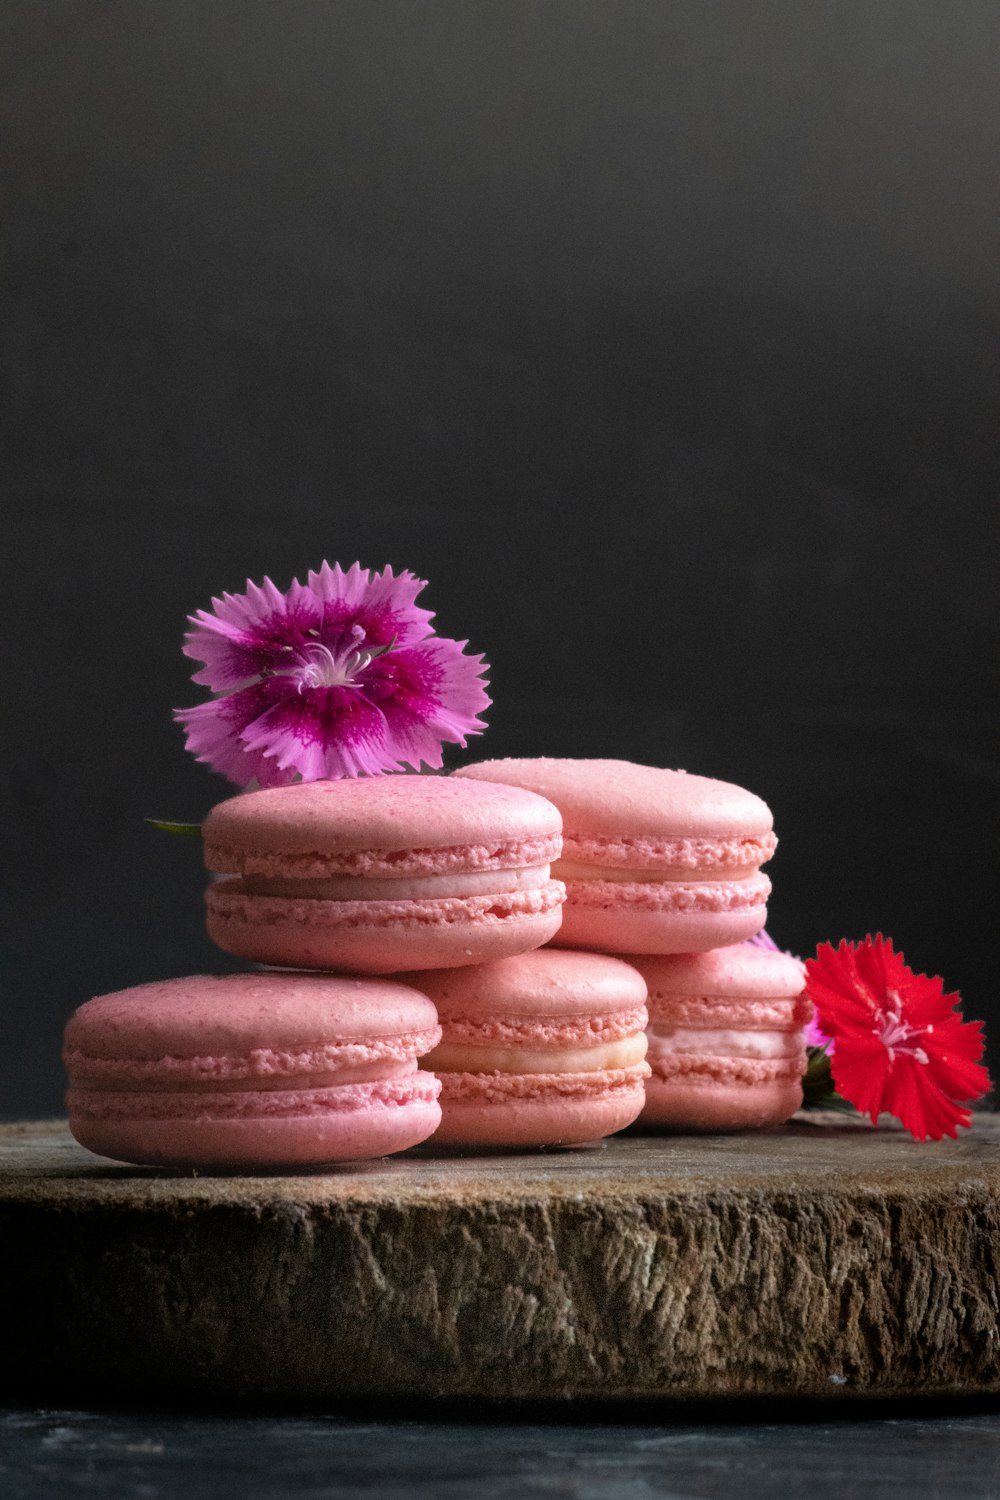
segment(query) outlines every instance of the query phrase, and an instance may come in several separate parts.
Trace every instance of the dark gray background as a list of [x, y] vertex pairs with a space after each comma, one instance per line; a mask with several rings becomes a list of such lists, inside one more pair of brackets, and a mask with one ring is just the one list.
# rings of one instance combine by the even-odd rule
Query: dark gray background
[[968, 1013], [996, 1019], [997, 547], [999, 12], [994, 3], [700, 0], [4, 0], [0, 7], [0, 141], [5, 189], [0, 264], [2, 406], [5, 893], [0, 1110], [49, 1114], [60, 1108], [59, 1030], [72, 1007], [96, 991], [229, 963], [202, 936], [198, 847], [147, 830], [144, 814], [198, 819], [227, 785], [187, 756], [169, 710], [200, 699], [178, 649], [186, 612], [268, 571], [281, 586], [325, 558], [420, 571], [444, 633], [469, 638], [490, 657], [496, 708], [472, 754], [618, 755], [740, 781], [770, 801], [780, 836], [771, 927], [780, 942], [806, 952], [820, 939], [890, 931], [912, 962], [963, 989]]

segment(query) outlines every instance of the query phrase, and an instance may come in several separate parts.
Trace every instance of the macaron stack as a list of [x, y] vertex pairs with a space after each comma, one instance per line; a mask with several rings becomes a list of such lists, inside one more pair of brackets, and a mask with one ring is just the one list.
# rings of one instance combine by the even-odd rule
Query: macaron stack
[[240, 1168], [303, 1165], [383, 1155], [426, 1141], [472, 1149], [571, 1144], [600, 1138], [636, 1121], [682, 1129], [729, 1129], [778, 1123], [799, 1107], [804, 1066], [802, 976], [795, 961], [745, 944], [764, 924], [770, 883], [761, 870], [776, 846], [768, 807], [757, 797], [725, 782], [618, 761], [533, 759], [483, 762], [449, 776], [402, 775], [304, 783], [235, 795], [212, 809], [203, 827], [209, 936], [226, 952], [266, 967], [254, 973], [174, 980], [96, 998], [70, 1019], [65, 1040], [71, 1130], [83, 1144], [104, 1155], [144, 1164]]
[[621, 956], [645, 977], [648, 989], [650, 1071], [642, 1122], [677, 1129], [739, 1129], [781, 1123], [799, 1107], [806, 1060], [803, 1029], [809, 1013], [801, 968], [787, 957], [746, 943], [764, 927], [770, 882], [761, 870], [776, 848], [771, 812], [759, 798], [735, 785], [693, 775], [617, 761], [537, 758], [482, 762], [455, 773], [461, 779], [510, 784], [541, 795], [558, 807], [564, 820], [563, 851], [552, 872], [567, 883], [563, 923], [551, 943]]
[[221, 948], [264, 964], [394, 975], [443, 1009], [444, 1040], [420, 1064], [438, 1076], [443, 1117], [434, 1142], [463, 1147], [571, 1144], [607, 1134], [635, 1121], [644, 1103], [645, 983], [635, 970], [613, 959], [539, 951], [558, 935], [566, 889], [549, 871], [561, 852], [563, 821], [555, 805], [527, 788], [418, 775], [298, 785], [235, 796], [212, 810], [203, 829], [206, 866], [221, 877], [207, 891], [208, 931]]
[[[227, 952], [271, 967], [258, 973], [175, 980], [102, 996], [81, 1007], [67, 1026], [64, 1047], [71, 1129], [81, 1143], [102, 1154], [142, 1164], [245, 1167], [284, 1166], [369, 1157], [407, 1148], [432, 1136], [442, 1121], [437, 1074], [421, 1064], [443, 1035], [421, 974], [434, 973], [436, 989], [454, 968], [488, 976], [551, 940], [558, 932], [566, 889], [549, 871], [561, 850], [561, 819], [556, 807], [530, 790], [426, 776], [307, 783], [238, 795], [213, 808], [203, 827], [205, 862], [216, 878], [207, 890], [208, 933]], [[635, 1120], [643, 1103], [645, 983], [634, 970], [608, 960], [587, 959], [578, 999], [565, 993], [567, 974], [523, 983], [515, 1015], [483, 1016], [479, 1061], [501, 1081], [484, 1091], [456, 1051], [450, 1072], [461, 1071], [465, 1095], [503, 1095], [486, 1128], [465, 1098], [458, 1115], [479, 1121], [445, 1136], [460, 1143], [545, 1144], [593, 1138]], [[496, 1039], [524, 1033], [521, 1064]], [[384, 976], [407, 970], [406, 984]], [[485, 995], [487, 979], [479, 978], [472, 988]]]

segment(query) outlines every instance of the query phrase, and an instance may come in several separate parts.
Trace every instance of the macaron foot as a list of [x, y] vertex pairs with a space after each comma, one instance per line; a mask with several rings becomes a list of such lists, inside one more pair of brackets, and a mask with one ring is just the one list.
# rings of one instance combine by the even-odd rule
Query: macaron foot
[[[519, 1149], [575, 1145], [594, 1141], [623, 1130], [638, 1118], [645, 1102], [641, 1076], [625, 1087], [575, 1099], [555, 1097], [530, 1100], [515, 1098], [505, 1101], [495, 1098], [488, 1102], [460, 1101], [448, 1096], [447, 1074], [443, 1077], [442, 1123], [428, 1145], [441, 1145]], [[452, 1075], [468, 1079], [470, 1075]]]

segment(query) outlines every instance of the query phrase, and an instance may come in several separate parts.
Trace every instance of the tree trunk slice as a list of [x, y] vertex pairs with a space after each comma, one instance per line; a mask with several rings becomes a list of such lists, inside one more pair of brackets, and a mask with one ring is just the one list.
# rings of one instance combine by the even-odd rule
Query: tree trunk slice
[[918, 1145], [899, 1129], [871, 1128], [841, 1116], [809, 1117], [774, 1132], [728, 1137], [621, 1136], [586, 1148], [461, 1158], [419, 1149], [401, 1158], [287, 1175], [210, 1176], [121, 1167], [81, 1150], [59, 1122], [0, 1125], [0, 1300], [8, 1387], [89, 1395], [172, 1393], [317, 1399], [361, 1395], [534, 1399], [968, 1395], [1000, 1391], [997, 1261], [1000, 1242], [1000, 1117], [982, 1116], [960, 1142]]

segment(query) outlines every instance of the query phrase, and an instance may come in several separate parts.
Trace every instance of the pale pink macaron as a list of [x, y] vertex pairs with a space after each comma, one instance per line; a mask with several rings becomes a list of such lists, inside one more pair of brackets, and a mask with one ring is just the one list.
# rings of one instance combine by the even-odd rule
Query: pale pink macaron
[[82, 1145], [101, 1155], [138, 1164], [229, 1167], [289, 1166], [368, 1158], [402, 1150], [428, 1138], [440, 1121], [437, 1078], [418, 1068], [418, 1059], [435, 1045], [441, 1035], [431, 1000], [396, 982], [323, 975], [260, 972], [219, 977], [197, 976], [160, 982], [97, 997], [81, 1007], [66, 1025], [63, 1058], [69, 1078], [68, 1104], [71, 1132]]
[[228, 877], [211, 885], [207, 893], [208, 935], [227, 952], [268, 964], [379, 974], [482, 962], [542, 946], [558, 931], [565, 891], [550, 875], [550, 863], [561, 851], [561, 820], [557, 809], [536, 794], [512, 787], [483, 787], [433, 775], [393, 775], [367, 779], [313, 782], [242, 794], [217, 805], [209, 814], [203, 830], [206, 867]]
[[775, 1125], [788, 1119], [802, 1105], [802, 1079], [806, 1064], [804, 1028], [813, 1010], [804, 993], [804, 968], [799, 961], [785, 954], [741, 944], [698, 954], [636, 957], [630, 960], [645, 977], [649, 994], [648, 1060], [653, 1073], [647, 1084], [642, 1123], [688, 1130], [730, 1130]]
[[770, 810], [760, 798], [732, 784], [686, 773], [614, 760], [536, 758], [488, 761], [460, 769], [454, 776], [511, 784], [536, 792], [556, 804], [563, 816], [563, 852], [552, 873], [566, 883], [567, 899], [560, 931], [553, 941], [559, 945], [626, 953], [667, 953], [700, 951], [743, 941], [764, 927], [770, 882], [760, 869], [776, 848]]
[[549, 948], [479, 966], [420, 974], [419, 982], [438, 1007], [443, 1041], [420, 1064], [435, 1071], [441, 1082], [442, 1123], [433, 1141], [454, 1146], [518, 1147], [574, 1144], [601, 1138], [632, 1124], [643, 1107], [646, 1040], [645, 982], [633, 968], [611, 957]]

